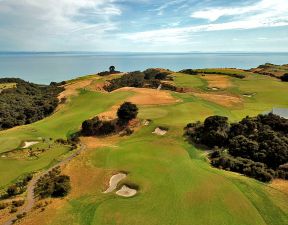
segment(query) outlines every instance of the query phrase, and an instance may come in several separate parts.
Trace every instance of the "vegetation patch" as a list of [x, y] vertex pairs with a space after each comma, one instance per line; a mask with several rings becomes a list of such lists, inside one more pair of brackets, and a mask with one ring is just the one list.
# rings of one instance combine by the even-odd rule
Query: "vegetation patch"
[[39, 85], [27, 82], [23, 80], [16, 78], [0, 78], [0, 84], [14, 82], [12, 83], [18, 84], [16, 88], [5, 89], [1, 91], [0, 100], [0, 130], [11, 128], [15, 126], [33, 123], [34, 122], [40, 120], [49, 115], [54, 111], [58, 104], [58, 100], [57, 97], [60, 92], [64, 90], [64, 88], [53, 85], [45, 86], [47, 85]]
[[272, 114], [267, 115], [260, 115], [256, 117], [246, 117], [238, 123], [228, 124], [228, 117], [216, 116], [209, 117], [202, 123], [200, 122], [188, 124], [185, 129], [185, 133], [189, 140], [196, 144], [200, 144], [217, 149], [211, 155], [212, 165], [216, 167], [241, 173], [265, 182], [267, 182], [275, 178], [279, 178], [288, 179], [288, 120]]
[[[251, 72], [259, 74], [264, 75], [275, 77], [281, 79], [282, 81], [285, 81], [285, 74], [287, 74], [288, 72], [288, 64], [281, 65], [277, 65], [269, 63], [267, 63], [263, 65], [258, 66], [260, 67], [250, 69]], [[283, 79], [284, 77], [284, 80]]]
[[189, 69], [184, 69], [186, 70], [182, 70], [178, 72], [183, 73], [191, 75], [208, 74], [214, 74], [225, 75], [241, 79], [244, 79], [246, 76], [244, 71], [233, 69], [195, 69], [197, 70]]
[[53, 170], [49, 171], [49, 173], [40, 178], [36, 184], [34, 191], [35, 196], [39, 197], [41, 199], [51, 197], [55, 198], [67, 196], [71, 189], [70, 181], [70, 177], [65, 175], [61, 175], [61, 171], [59, 166], [58, 168], [54, 168]]
[[138, 109], [136, 105], [129, 102], [124, 102], [120, 107], [117, 112], [117, 119], [109, 121], [104, 121], [102, 120], [97, 116], [91, 119], [87, 120], [86, 120], [82, 123], [82, 127], [81, 134], [85, 136], [104, 136], [113, 134], [125, 131], [127, 135], [131, 135], [133, 132], [132, 130], [128, 129], [128, 122], [136, 118], [138, 113]]

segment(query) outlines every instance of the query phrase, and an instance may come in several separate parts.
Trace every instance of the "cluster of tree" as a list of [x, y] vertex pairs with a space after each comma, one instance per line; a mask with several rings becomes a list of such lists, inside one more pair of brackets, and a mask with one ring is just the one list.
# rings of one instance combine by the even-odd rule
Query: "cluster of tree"
[[2, 90], [0, 97], [0, 130], [11, 128], [15, 126], [33, 123], [34, 122], [40, 120], [49, 115], [54, 111], [58, 104], [58, 100], [57, 98], [58, 94], [64, 90], [64, 88], [53, 85], [39, 85], [27, 82], [23, 80], [15, 78], [0, 78], [0, 83], [16, 83], [18, 87], [9, 89]]
[[59, 197], [63, 197], [67, 195], [71, 189], [70, 181], [70, 177], [65, 175], [61, 175], [61, 172], [60, 167], [57, 167], [52, 170], [47, 174], [40, 178], [36, 184], [34, 191], [34, 194], [40, 198], [41, 199], [47, 198], [48, 197], [52, 197], [56, 198]]
[[161, 69], [149, 68], [151, 69], [148, 69], [144, 71], [143, 72], [145, 76], [144, 77], [145, 80], [166, 80], [171, 73], [169, 70], [165, 70]]
[[182, 70], [178, 72], [187, 74], [191, 75], [206, 74], [216, 74], [229, 76], [241, 79], [244, 79], [245, 77], [245, 75], [243, 74], [229, 72], [221, 71], [211, 71], [196, 69], [198, 70], [188, 69], [184, 69], [186, 70]]
[[279, 78], [284, 82], [288, 82], [288, 73], [285, 74]]
[[118, 74], [122, 72], [114, 70], [116, 69], [115, 66], [110, 66], [109, 69], [109, 71], [104, 71], [97, 74], [100, 76], [107, 76], [113, 74]]
[[32, 178], [33, 177], [32, 174], [28, 174], [26, 175], [15, 183], [9, 186], [6, 191], [6, 194], [2, 195], [1, 197], [2, 199], [6, 199], [17, 195], [21, 194], [26, 191], [26, 190], [28, 183]]
[[136, 118], [138, 113], [138, 109], [136, 105], [129, 102], [124, 102], [120, 107], [117, 112], [118, 119], [109, 121], [103, 121], [98, 117], [97, 116], [91, 119], [87, 120], [86, 120], [82, 123], [82, 127], [81, 134], [85, 136], [103, 136], [108, 135], [119, 132], [125, 130], [127, 133], [127, 135], [132, 134], [131, 130], [127, 130], [127, 125], [129, 121]]
[[139, 71], [134, 71], [136, 72], [133, 72], [125, 74], [119, 78], [113, 79], [109, 81], [109, 85], [104, 86], [104, 88], [105, 90], [110, 92], [117, 89], [124, 87], [143, 87], [144, 85], [144, 73], [143, 73]]
[[164, 90], [165, 89], [171, 90], [171, 85], [165, 83], [161, 83], [161, 80], [165, 80], [170, 79], [168, 75], [172, 73], [170, 72], [165, 70], [157, 69], [148, 69], [142, 72], [140, 71], [136, 71], [125, 74], [122, 76], [118, 78], [109, 81], [109, 84], [104, 87], [105, 90], [110, 92], [117, 89], [124, 87], [138, 87], [136, 88], [147, 87], [158, 88], [160, 84], [162, 84]]
[[260, 115], [256, 117], [247, 117], [237, 123], [229, 124], [227, 117], [215, 116], [208, 117], [203, 123], [199, 122], [187, 125], [185, 129], [185, 133], [190, 141], [194, 143], [204, 145], [213, 148], [219, 149], [212, 154], [211, 153], [212, 165], [244, 174], [248, 176], [253, 177], [262, 181], [269, 181], [274, 177], [278, 177], [288, 179], [288, 120], [272, 114], [267, 115]]

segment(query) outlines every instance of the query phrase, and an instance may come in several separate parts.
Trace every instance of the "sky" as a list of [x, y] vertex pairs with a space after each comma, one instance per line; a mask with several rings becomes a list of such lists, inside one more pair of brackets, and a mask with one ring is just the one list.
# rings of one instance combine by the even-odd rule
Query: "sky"
[[134, 52], [223, 52], [228, 51], [263, 52], [288, 52], [288, 0], [152, 0], [0, 0], [0, 51], [77, 51]]

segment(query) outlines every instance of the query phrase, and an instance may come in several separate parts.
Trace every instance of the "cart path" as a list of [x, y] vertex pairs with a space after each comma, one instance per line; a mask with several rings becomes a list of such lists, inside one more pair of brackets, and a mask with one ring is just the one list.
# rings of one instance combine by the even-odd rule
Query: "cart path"
[[35, 186], [39, 179], [50, 172], [51, 171], [55, 168], [66, 164], [81, 153], [83, 151], [86, 149], [86, 146], [82, 144], [81, 144], [79, 149], [74, 153], [68, 157], [59, 162], [55, 165], [47, 170], [40, 173], [35, 176], [34, 175], [32, 179], [29, 183], [27, 187], [27, 193], [25, 201], [26, 203], [24, 207], [18, 212], [3, 224], [4, 225], [12, 225], [14, 220], [17, 219], [17, 215], [20, 214], [24, 213], [28, 213], [31, 211], [35, 204], [35, 197], [34, 192]]

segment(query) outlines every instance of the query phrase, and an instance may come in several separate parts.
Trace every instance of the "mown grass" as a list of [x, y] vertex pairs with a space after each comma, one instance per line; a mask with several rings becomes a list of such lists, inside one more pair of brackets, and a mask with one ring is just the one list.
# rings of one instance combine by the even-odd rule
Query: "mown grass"
[[[80, 91], [80, 94], [72, 99], [65, 107], [51, 116], [32, 124], [11, 129], [0, 132], [0, 153], [16, 149], [23, 141], [30, 140], [37, 140], [39, 137], [47, 139], [52, 138], [55, 140], [59, 138], [65, 138], [79, 130], [82, 123], [85, 119], [92, 117], [102, 112], [107, 110], [115, 104], [124, 101], [124, 99], [133, 94], [131, 93], [124, 92], [107, 95], [100, 93], [85, 91]], [[67, 148], [55, 148], [46, 152], [36, 160], [14, 160], [7, 158], [0, 158], [0, 187], [10, 183], [23, 173], [30, 172], [41, 169], [49, 165], [58, 157], [67, 152]]]
[[[71, 224], [89, 225], [87, 224], [108, 225], [113, 224], [130, 225], [139, 224], [143, 225], [176, 224], [186, 225], [194, 224], [221, 225], [225, 224], [234, 225], [274, 224], [280, 225], [288, 223], [288, 209], [284, 202], [288, 200], [287, 196], [278, 191], [274, 190], [255, 180], [236, 174], [211, 168], [202, 152], [186, 142], [183, 137], [183, 128], [189, 121], [204, 120], [207, 116], [216, 114], [229, 116], [230, 120], [236, 120], [244, 115], [254, 114], [253, 109], [246, 106], [242, 109], [225, 108], [192, 96], [191, 94], [174, 94], [175, 97], [179, 98], [183, 101], [173, 105], [140, 107], [139, 117], [143, 119], [152, 119], [150, 125], [142, 129], [128, 138], [121, 140], [116, 147], [104, 147], [92, 152], [89, 159], [94, 168], [117, 171], [130, 171], [127, 180], [140, 186], [139, 192], [135, 197], [127, 199], [112, 194], [104, 195], [99, 187], [99, 192], [73, 199], [67, 203], [53, 220], [52, 225], [60, 224], [65, 221]], [[151, 133], [156, 127], [163, 125], [170, 128], [166, 136], [158, 136]], [[261, 99], [265, 102], [254, 103], [259, 112], [269, 105], [269, 100]], [[189, 76], [190, 81], [198, 81], [189, 85], [201, 88], [202, 84], [199, 77]], [[269, 90], [260, 89], [256, 90], [262, 95], [269, 95]], [[285, 97], [274, 100], [274, 104], [280, 104], [285, 101]], [[239, 85], [238, 93], [248, 86], [244, 82]], [[272, 87], [277, 86], [285, 88], [276, 82]], [[100, 186], [97, 180], [94, 187]]]
[[[62, 208], [57, 208], [57, 213], [49, 224], [56, 225], [68, 224], [91, 225], [163, 225], [175, 224], [184, 225], [198, 224], [213, 225], [282, 225], [288, 223], [288, 196], [257, 181], [237, 174], [215, 169], [211, 167], [202, 151], [197, 149], [186, 142], [183, 136], [183, 128], [187, 123], [199, 120], [203, 120], [210, 115], [219, 115], [228, 116], [231, 121], [236, 121], [247, 115], [255, 115], [276, 105], [288, 107], [287, 95], [283, 95], [288, 85], [268, 77], [249, 76], [244, 79], [229, 78], [234, 85], [225, 92], [240, 96], [247, 92], [257, 93], [251, 98], [244, 98], [244, 103], [242, 107], [229, 108], [195, 97], [190, 93], [183, 94], [177, 93], [171, 94], [182, 101], [172, 105], [158, 106], [141, 106], [139, 112], [139, 118], [153, 120], [148, 126], [143, 127], [129, 137], [119, 139], [115, 147], [102, 147], [89, 151], [89, 158], [81, 157], [69, 163], [77, 163], [73, 166], [85, 164], [94, 170], [109, 171], [129, 171], [126, 181], [139, 185], [139, 193], [130, 199], [117, 196], [113, 193], [103, 194], [106, 184], [98, 182], [103, 179], [103, 172], [86, 181], [89, 186], [95, 187], [95, 191], [79, 193], [62, 202]], [[65, 109], [42, 121], [22, 128], [16, 128], [2, 133], [0, 140], [4, 147], [0, 147], [2, 151], [17, 144], [6, 144], [7, 138], [16, 141], [17, 138], [42, 136], [49, 137], [64, 137], [77, 130], [83, 120], [103, 111], [132, 94], [128, 92], [120, 92], [105, 94], [82, 92], [79, 96], [72, 99]], [[175, 83], [180, 86], [205, 90], [207, 85], [199, 76], [175, 74]], [[152, 133], [157, 126], [164, 126], [170, 128], [166, 136], [158, 136]], [[0, 169], [2, 171], [10, 165], [8, 163]], [[45, 218], [45, 212], [39, 216]]]

